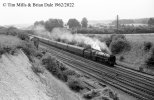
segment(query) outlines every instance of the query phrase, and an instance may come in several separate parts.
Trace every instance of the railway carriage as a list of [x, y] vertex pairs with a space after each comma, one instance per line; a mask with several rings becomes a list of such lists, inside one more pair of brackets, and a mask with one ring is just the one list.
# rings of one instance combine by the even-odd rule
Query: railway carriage
[[56, 43], [55, 47], [65, 50], [67, 50], [68, 49], [68, 45], [66, 43], [56, 42]]
[[99, 62], [107, 64], [113, 66], [116, 62], [116, 57], [113, 55], [94, 49], [90, 48], [84, 48], [73, 45], [68, 44], [55, 41], [51, 40], [50, 40], [43, 38], [37, 36], [38, 39], [39, 37], [39, 41], [44, 42], [42, 43], [48, 44], [55, 47], [63, 50], [68, 51], [77, 55], [83, 56], [83, 57], [94, 60], [95, 61], [99, 61]]
[[68, 47], [67, 50], [73, 53], [78, 55], [83, 56], [83, 52], [84, 48], [75, 46], [73, 45], [69, 45], [68, 43]]
[[57, 43], [57, 42], [52, 40], [48, 40], [48, 44], [52, 46], [56, 47]]

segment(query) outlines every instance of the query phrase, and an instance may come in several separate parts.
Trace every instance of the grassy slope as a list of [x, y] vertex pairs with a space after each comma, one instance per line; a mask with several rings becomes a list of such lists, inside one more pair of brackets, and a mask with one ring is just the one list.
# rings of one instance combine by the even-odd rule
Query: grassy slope
[[145, 51], [144, 48], [144, 42], [150, 42], [154, 44], [154, 34], [150, 34], [144, 35], [136, 34], [138, 35], [125, 35], [128, 40], [129, 42], [130, 40], [131, 47], [132, 47], [130, 51], [128, 52], [122, 53], [121, 55], [125, 57], [125, 61], [131, 64], [137, 65], [137, 67], [142, 66], [147, 58], [150, 56], [150, 51]]
[[[117, 55], [116, 56], [118, 60], [122, 55], [124, 58], [123, 62], [125, 62], [129, 64], [133, 64], [132, 65], [131, 67], [137, 69], [141, 66], [144, 66], [145, 67], [144, 63], [146, 59], [150, 56], [150, 51], [144, 51], [144, 42], [150, 42], [154, 44], [154, 34], [131, 34], [133, 35], [129, 34], [126, 34], [125, 36], [128, 41], [129, 41], [131, 46], [131, 50], [126, 52], [122, 52], [121, 54]], [[97, 36], [101, 36], [103, 38], [112, 36], [108, 34], [104, 34], [102, 35], [95, 35]]]
[[0, 60], [0, 80], [1, 78], [0, 87], [0, 99], [15, 99], [26, 100], [24, 99], [31, 100], [52, 100], [50, 99], [57, 100], [79, 100], [80, 97], [75, 94], [68, 89], [66, 85], [56, 79], [46, 70], [45, 69], [43, 73], [36, 74], [32, 71], [31, 67], [33, 67], [26, 56], [22, 51], [18, 51], [18, 54], [15, 56], [13, 56], [9, 54], [4, 54]]
[[14, 36], [12, 36], [0, 35], [0, 48], [1, 50], [5, 48], [13, 48], [11, 49], [18, 47], [16, 46], [21, 46], [22, 45], [22, 41], [18, 38]]

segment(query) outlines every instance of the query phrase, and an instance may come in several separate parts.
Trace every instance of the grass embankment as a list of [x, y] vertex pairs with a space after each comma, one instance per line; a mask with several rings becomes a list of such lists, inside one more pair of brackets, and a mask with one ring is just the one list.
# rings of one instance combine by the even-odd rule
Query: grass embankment
[[[118, 98], [117, 94], [112, 91], [112, 90], [108, 88], [104, 88], [99, 90], [88, 90], [88, 92], [83, 92], [86, 91], [87, 91], [88, 86], [85, 83], [86, 78], [85, 77], [69, 67], [70, 66], [67, 66], [57, 59], [49, 54], [50, 53], [46, 53], [46, 51], [41, 51], [37, 50], [35, 46], [33, 44], [29, 39], [27, 35], [28, 34], [17, 32], [15, 29], [15, 33], [14, 33], [4, 32], [0, 33], [4, 35], [0, 35], [0, 55], [7, 53], [10, 54], [15, 55], [17, 50], [20, 49], [22, 49], [27, 56], [31, 62], [33, 66], [32, 67], [33, 72], [39, 75], [39, 73], [44, 73], [45, 68], [54, 76], [60, 80], [66, 83], [70, 89], [78, 93], [81, 93], [85, 99], [95, 99], [99, 98], [101, 100], [111, 100], [109, 99], [117, 100]], [[45, 66], [43, 67], [37, 65], [36, 59], [41, 61], [42, 62], [42, 66]], [[7, 33], [7, 35], [5, 34]]]
[[1, 55], [5, 53], [9, 53], [13, 54], [13, 53], [17, 48], [22, 46], [22, 42], [19, 38], [12, 36], [10, 36], [0, 35], [0, 53]]

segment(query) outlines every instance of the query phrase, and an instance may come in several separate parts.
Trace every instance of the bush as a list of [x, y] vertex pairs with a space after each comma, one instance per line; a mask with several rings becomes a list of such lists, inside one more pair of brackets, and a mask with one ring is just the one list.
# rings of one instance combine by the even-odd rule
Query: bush
[[27, 39], [25, 40], [29, 39], [28, 34], [32, 34], [35, 32], [28, 30], [21, 30], [15, 27], [7, 27], [9, 28], [4, 28], [0, 29], [0, 34], [8, 35], [17, 36], [22, 40], [24, 40]]
[[122, 56], [120, 56], [119, 60], [122, 61], [124, 61], [125, 58]]
[[107, 46], [109, 47], [112, 41], [112, 39], [110, 38], [104, 38], [104, 40]]
[[35, 54], [35, 57], [39, 58], [39, 59], [43, 57], [43, 53], [41, 51], [37, 51]]
[[120, 39], [125, 40], [126, 40], [125, 36], [121, 34], [112, 34], [114, 35], [110, 35], [112, 36], [110, 37], [112, 41], [116, 41]]
[[144, 42], [144, 51], [148, 51], [152, 48], [153, 44], [150, 42]]
[[44, 71], [43, 67], [39, 66], [34, 66], [36, 65], [32, 66], [32, 69], [34, 73], [38, 75], [39, 73], [43, 73]]
[[33, 62], [32, 57], [33, 56], [35, 56], [39, 53], [33, 43], [31, 42], [22, 41], [22, 45], [17, 47], [17, 48], [21, 48], [23, 51], [27, 56], [31, 62]]
[[70, 89], [76, 92], [79, 92], [84, 89], [85, 86], [84, 86], [83, 82], [79, 79], [75, 78], [71, 78], [68, 82], [68, 85]]
[[145, 62], [147, 66], [147, 67], [154, 68], [154, 48], [152, 48], [150, 57], [145, 61]]
[[[103, 96], [106, 96], [113, 99], [114, 100], [119, 100], [119, 96], [118, 98], [117, 92], [116, 94], [112, 89], [106, 88], [102, 91]], [[107, 100], [108, 100], [108, 99], [107, 98]]]
[[125, 40], [121, 39], [119, 39], [111, 43], [110, 48], [111, 48], [111, 52], [114, 54], [118, 54], [125, 50], [130, 50], [131, 47], [130, 46], [129, 42]]
[[35, 47], [31, 42], [27, 42], [23, 41], [23, 45], [20, 47], [18, 48], [22, 48], [25, 53], [27, 56], [32, 56], [30, 55], [34, 56], [36, 52], [36, 48]]
[[46, 66], [44, 67], [52, 73], [52, 74], [58, 78], [63, 81], [67, 81], [67, 76], [62, 72], [67, 69], [66, 68], [61, 62], [59, 62], [56, 58], [49, 56], [51, 55], [47, 54], [42, 58], [42, 64]]
[[0, 55], [4, 54], [5, 53], [9, 53], [13, 54], [13, 53], [16, 49], [18, 46], [22, 46], [23, 45], [21, 40], [18, 38], [14, 36], [12, 36], [0, 35]]
[[99, 90], [93, 90], [89, 92], [84, 94], [83, 97], [86, 99], [92, 99], [101, 95], [101, 94]]
[[25, 33], [19, 33], [18, 36], [21, 40], [29, 41], [29, 36]]
[[67, 77], [70, 76], [75, 76], [73, 77], [77, 78], [81, 77], [81, 75], [77, 73], [77, 72], [73, 70], [68, 69], [63, 72]]

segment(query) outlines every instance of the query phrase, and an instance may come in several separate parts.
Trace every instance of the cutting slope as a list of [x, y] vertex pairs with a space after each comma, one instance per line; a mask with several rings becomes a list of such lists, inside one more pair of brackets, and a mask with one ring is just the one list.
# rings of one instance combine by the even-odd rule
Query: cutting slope
[[77, 95], [72, 92], [61, 82], [53, 77], [49, 72], [45, 70], [44, 73], [39, 73], [41, 74], [37, 75], [32, 71], [31, 66], [32, 66], [27, 57], [20, 49], [17, 54], [13, 56], [8, 54], [5, 54], [1, 56], [0, 61], [0, 100], [6, 100], [10, 99], [17, 100], [80, 100], [81, 98]]

